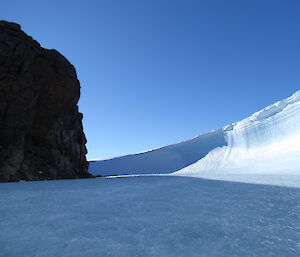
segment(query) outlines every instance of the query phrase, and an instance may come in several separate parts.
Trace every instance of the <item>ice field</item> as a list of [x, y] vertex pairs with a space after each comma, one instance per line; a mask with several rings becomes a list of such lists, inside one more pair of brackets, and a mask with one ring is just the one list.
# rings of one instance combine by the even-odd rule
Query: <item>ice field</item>
[[90, 179], [9, 183], [0, 183], [0, 257], [133, 257], [300, 257], [300, 90], [292, 96], [270, 106], [241, 121], [183, 142], [144, 152], [106, 160], [90, 162], [90, 173], [106, 175], [119, 175], [120, 177]]
[[168, 177], [141, 177], [106, 179], [107, 178], [74, 180], [4, 183], [0, 184], [0, 216], [0, 257], [7, 257], [124, 257], [233, 257], [281, 257], [285, 256], [294, 257], [300, 256], [300, 218], [300, 188], [259, 185], [209, 180], [195, 178], [166, 176]]

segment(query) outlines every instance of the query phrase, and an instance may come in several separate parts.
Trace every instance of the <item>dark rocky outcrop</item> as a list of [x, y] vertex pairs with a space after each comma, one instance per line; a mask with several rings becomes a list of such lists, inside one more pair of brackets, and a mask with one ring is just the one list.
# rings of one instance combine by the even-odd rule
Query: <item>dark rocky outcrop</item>
[[78, 112], [77, 102], [80, 96], [80, 86], [74, 67], [58, 51], [44, 49], [34, 40], [23, 32], [18, 24], [0, 21], [0, 181], [37, 180], [46, 179], [78, 178], [91, 176], [88, 172], [88, 164], [85, 156], [87, 151], [85, 146], [86, 140], [82, 126], [82, 114]]

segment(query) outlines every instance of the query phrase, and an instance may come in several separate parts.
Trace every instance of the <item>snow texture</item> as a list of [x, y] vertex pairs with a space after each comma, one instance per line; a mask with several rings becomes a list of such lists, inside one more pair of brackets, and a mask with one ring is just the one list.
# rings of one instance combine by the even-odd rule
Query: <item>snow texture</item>
[[300, 257], [299, 233], [300, 189], [294, 188], [268, 186], [180, 177], [166, 176], [168, 177], [145, 177], [110, 179], [101, 178], [95, 179], [5, 183], [0, 184], [0, 257], [116, 257], [242, 257]]
[[134, 174], [161, 174], [172, 173], [177, 176], [195, 176], [213, 179], [220, 179], [236, 181], [254, 182], [266, 184], [300, 186], [300, 90], [290, 97], [267, 107], [240, 122], [234, 123], [218, 130], [204, 134], [189, 140], [142, 153], [124, 156], [106, 160], [90, 162], [90, 172], [94, 174], [109, 175]]
[[158, 174], [164, 174], [174, 172], [194, 163], [211, 151], [217, 147], [226, 145], [223, 129], [201, 135], [189, 140], [140, 153], [123, 156], [105, 160], [93, 161], [89, 161], [89, 172], [95, 175], [100, 175], [143, 174], [153, 173]]
[[205, 177], [212, 177], [212, 173], [218, 176], [224, 175], [225, 177], [231, 174], [259, 174], [296, 175], [300, 175], [300, 90], [289, 98], [274, 104], [254, 114], [248, 118], [224, 128], [226, 142], [226, 146], [218, 147], [211, 151], [203, 158], [197, 162], [177, 172], [176, 175], [189, 175]]

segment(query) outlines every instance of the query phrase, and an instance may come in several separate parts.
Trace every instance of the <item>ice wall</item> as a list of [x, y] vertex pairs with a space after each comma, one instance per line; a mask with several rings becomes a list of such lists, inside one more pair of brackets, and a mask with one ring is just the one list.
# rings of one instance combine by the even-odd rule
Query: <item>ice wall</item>
[[175, 173], [177, 175], [183, 175], [202, 176], [217, 174], [300, 174], [300, 90], [289, 98], [274, 104], [264, 109], [241, 121], [225, 127], [224, 131], [226, 142], [226, 146], [218, 147], [210, 152], [203, 158], [197, 162]]
[[[300, 90], [293, 95], [268, 107], [239, 122], [227, 126], [221, 129], [198, 136], [192, 139], [175, 144], [136, 154], [128, 155], [105, 160], [91, 161], [89, 171], [95, 175], [123, 175], [146, 174], [166, 174], [171, 173], [175, 175], [204, 177], [215, 179], [223, 179], [252, 182], [270, 180], [268, 175], [272, 175], [271, 180], [277, 180], [276, 185], [282, 184], [282, 181], [287, 178], [286, 175], [296, 175], [300, 186]], [[247, 174], [256, 174], [256, 176], [245, 178]], [[236, 175], [243, 175], [242, 180]], [[257, 178], [257, 175], [263, 175], [264, 177]], [[280, 175], [275, 178], [274, 174]]]

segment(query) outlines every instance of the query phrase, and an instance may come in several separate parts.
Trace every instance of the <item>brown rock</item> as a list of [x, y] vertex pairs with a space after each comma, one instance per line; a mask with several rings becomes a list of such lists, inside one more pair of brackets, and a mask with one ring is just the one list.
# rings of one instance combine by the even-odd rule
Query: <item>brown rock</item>
[[74, 67], [58, 51], [44, 49], [34, 40], [23, 32], [18, 24], [0, 21], [0, 181], [10, 181], [90, 177], [88, 170], [88, 164], [85, 156], [87, 152], [85, 145], [86, 141], [82, 126], [82, 114], [78, 112], [77, 104], [80, 96], [80, 86]]

